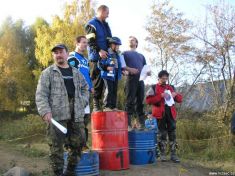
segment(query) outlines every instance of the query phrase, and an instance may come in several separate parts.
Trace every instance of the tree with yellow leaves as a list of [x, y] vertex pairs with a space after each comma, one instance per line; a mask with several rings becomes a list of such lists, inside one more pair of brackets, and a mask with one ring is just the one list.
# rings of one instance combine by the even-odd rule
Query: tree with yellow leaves
[[77, 35], [85, 35], [84, 28], [85, 25], [88, 20], [89, 19], [94, 16], [94, 11], [92, 7], [92, 1], [90, 0], [75, 1], [70, 4], [66, 4], [64, 12], [63, 17], [60, 17], [57, 15], [53, 17], [52, 24], [48, 25], [44, 25], [40, 26], [37, 30], [37, 37], [35, 38], [36, 44], [35, 54], [38, 61], [42, 66], [44, 68], [53, 63], [53, 60], [51, 56], [51, 47], [57, 43], [63, 43], [67, 45], [69, 49], [70, 50], [74, 49], [74, 40]]
[[22, 20], [20, 20], [13, 22], [11, 18], [7, 18], [1, 27], [0, 32], [0, 75], [1, 73], [0, 80], [0, 111], [9, 111], [16, 112], [17, 108], [18, 108], [27, 101], [29, 102], [33, 99], [34, 95], [34, 85], [32, 72], [30, 70], [30, 59], [29, 55], [30, 47], [29, 43], [30, 37], [27, 26], [25, 28]]

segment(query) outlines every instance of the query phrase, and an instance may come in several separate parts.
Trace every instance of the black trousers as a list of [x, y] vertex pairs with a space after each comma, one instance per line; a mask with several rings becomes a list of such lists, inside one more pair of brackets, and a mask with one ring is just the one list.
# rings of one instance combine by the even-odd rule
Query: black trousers
[[159, 142], [166, 141], [167, 141], [167, 136], [168, 134], [169, 141], [174, 142], [176, 141], [176, 122], [173, 118], [172, 113], [171, 115], [171, 110], [169, 106], [165, 105], [165, 111], [163, 117], [163, 118], [158, 120], [159, 137]]
[[118, 81], [118, 78], [116, 77], [115, 81], [111, 81], [111, 80], [104, 79], [104, 83], [106, 88], [105, 87], [104, 100], [104, 107], [107, 108], [112, 108], [110, 109], [116, 108], [117, 98]]
[[138, 115], [139, 121], [141, 125], [144, 125], [144, 103], [143, 105], [144, 97], [144, 83], [143, 81], [139, 81], [139, 75], [129, 75], [131, 76], [127, 76], [126, 85], [125, 85], [126, 103], [126, 110], [128, 114], [128, 125], [131, 126], [131, 116], [136, 113]]
[[102, 78], [101, 79], [100, 71], [97, 66], [97, 62], [90, 62], [90, 70], [91, 70], [90, 74], [92, 81], [94, 89], [94, 93], [93, 98], [97, 100], [100, 100], [102, 97], [102, 95], [104, 87], [104, 82]]
[[87, 128], [89, 121], [90, 123], [90, 114], [85, 114], [84, 117], [85, 133], [86, 137], [85, 139], [87, 144], [88, 140], [88, 134], [89, 130], [88, 132], [88, 126]]

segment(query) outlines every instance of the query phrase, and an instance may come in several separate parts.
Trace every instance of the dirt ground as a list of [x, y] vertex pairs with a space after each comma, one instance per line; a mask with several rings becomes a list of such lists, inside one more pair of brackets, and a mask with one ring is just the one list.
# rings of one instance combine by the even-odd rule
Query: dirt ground
[[24, 168], [32, 173], [39, 173], [42, 171], [49, 170], [48, 162], [48, 158], [46, 157], [41, 157], [37, 158], [33, 157], [28, 157], [19, 151], [13, 150], [15, 149], [11, 147], [3, 144], [4, 143], [0, 143], [0, 174], [15, 166], [23, 167]]
[[123, 171], [111, 171], [113, 172], [107, 171], [102, 171], [101, 174], [103, 176], [111, 176], [115, 175], [119, 176], [123, 175], [127, 176], [208, 176], [209, 174], [209, 170], [207, 169], [194, 166], [195, 167], [191, 166], [181, 163], [182, 164], [176, 164], [171, 162], [167, 162], [161, 163], [163, 162], [157, 162], [156, 164], [141, 166], [137, 166], [131, 165], [129, 170]]
[[[142, 166], [138, 166], [130, 165], [130, 169], [121, 171], [101, 171], [100, 174], [102, 176], [118, 176], [122, 175], [135, 176], [204, 176], [209, 175], [209, 169], [204, 168], [186, 163], [175, 164], [169, 161], [164, 163], [158, 162], [154, 164]], [[17, 166], [22, 167], [26, 169], [35, 175], [39, 175], [43, 176], [50, 175], [49, 167], [48, 162], [48, 156], [42, 157], [37, 157], [39, 158], [25, 156], [22, 152], [13, 149], [13, 148], [4, 146], [0, 142], [0, 175], [12, 167]]]

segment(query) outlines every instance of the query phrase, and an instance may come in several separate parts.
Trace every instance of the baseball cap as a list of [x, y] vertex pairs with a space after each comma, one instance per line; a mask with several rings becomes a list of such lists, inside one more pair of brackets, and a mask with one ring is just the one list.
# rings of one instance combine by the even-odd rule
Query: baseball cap
[[64, 44], [56, 44], [51, 50], [51, 52], [53, 52], [57, 49], [66, 49], [64, 50], [68, 51], [68, 49], [66, 45]]

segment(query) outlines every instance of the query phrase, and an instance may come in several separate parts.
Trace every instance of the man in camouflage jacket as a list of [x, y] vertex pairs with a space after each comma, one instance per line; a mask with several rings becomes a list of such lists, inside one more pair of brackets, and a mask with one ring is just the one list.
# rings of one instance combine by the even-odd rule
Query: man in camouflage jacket
[[[84, 120], [84, 109], [88, 103], [89, 99], [88, 85], [82, 75], [78, 72], [76, 68], [70, 67], [67, 62], [68, 50], [64, 44], [57, 44], [52, 50], [53, 56], [55, 63], [44, 70], [41, 75], [38, 84], [36, 92], [36, 103], [39, 114], [42, 116], [43, 120], [48, 123], [47, 132], [47, 137], [50, 148], [50, 155], [51, 165], [55, 175], [67, 175], [71, 176], [75, 174], [74, 169], [81, 155], [81, 149], [83, 146], [85, 141]], [[51, 117], [67, 128], [68, 132], [64, 134], [55, 127], [51, 122]], [[64, 148], [68, 150], [68, 166], [63, 170], [63, 156]]]

